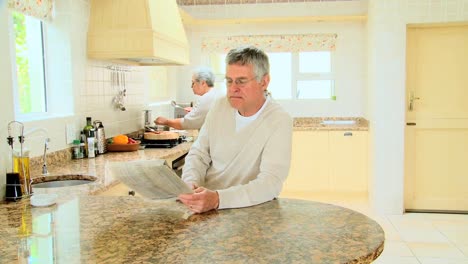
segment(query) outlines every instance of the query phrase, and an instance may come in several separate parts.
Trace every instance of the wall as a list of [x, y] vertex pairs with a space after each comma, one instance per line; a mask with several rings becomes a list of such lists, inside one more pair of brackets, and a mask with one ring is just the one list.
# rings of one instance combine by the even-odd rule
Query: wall
[[[175, 98], [175, 90], [170, 88], [167, 95], [158, 102], [151, 102], [148, 98], [148, 90], [150, 83], [159, 86], [159, 82], [149, 81], [148, 77], [153, 67], [124, 67], [129, 71], [127, 75], [127, 86], [126, 111], [121, 111], [114, 108], [112, 104], [113, 97], [117, 94], [118, 88], [112, 86], [110, 80], [110, 73], [107, 66], [123, 66], [101, 61], [92, 61], [87, 59], [86, 52], [86, 38], [89, 14], [89, 0], [60, 0], [55, 2], [55, 11], [53, 20], [46, 23], [46, 30], [48, 70], [48, 90], [52, 90], [52, 96], [58, 97], [61, 104], [54, 106], [56, 111], [54, 115], [35, 120], [24, 121], [26, 131], [38, 131], [28, 135], [25, 140], [25, 146], [30, 149], [32, 157], [43, 155], [44, 140], [47, 136], [51, 139], [49, 152], [65, 149], [69, 147], [66, 140], [66, 125], [74, 125], [76, 137], [85, 124], [86, 115], [101, 120], [105, 127], [107, 137], [122, 133], [132, 132], [143, 127], [143, 109], [149, 109], [153, 111], [153, 119], [158, 115], [173, 116], [173, 110], [169, 103], [169, 98]], [[6, 1], [0, 1], [0, 74], [1, 92], [0, 103], [2, 110], [0, 117], [0, 135], [1, 141], [0, 148], [2, 155], [0, 155], [0, 198], [4, 197], [5, 172], [11, 169], [6, 141], [7, 133], [7, 125], [9, 121], [18, 119], [14, 112], [13, 99], [13, 86], [10, 61], [9, 32], [8, 20], [10, 16], [6, 6]], [[168, 79], [175, 79], [175, 67], [167, 67]]]
[[368, 86], [369, 90], [368, 99], [368, 104], [370, 124], [370, 146], [371, 162], [370, 170], [371, 184], [370, 201], [378, 212], [389, 214], [399, 214], [403, 212], [404, 176], [404, 140], [405, 118], [405, 87], [406, 25], [414, 23], [438, 23], [468, 21], [468, 2], [464, 0], [440, 0], [436, 1], [416, 0], [400, 0], [396, 1], [378, 0], [373, 0], [369, 2], [368, 17]]
[[[365, 21], [354, 22], [316, 22], [278, 23], [236, 24], [191, 26], [187, 28], [188, 39], [191, 44], [191, 66], [208, 63], [205, 57], [201, 53], [201, 42], [204, 37], [237, 35], [286, 34], [331, 33], [338, 33], [335, 56], [336, 60], [335, 92], [338, 100], [279, 100], [280, 104], [294, 117], [304, 116], [308, 117], [317, 116], [365, 116], [366, 100], [366, 85], [365, 80], [366, 70], [366, 48]], [[191, 90], [186, 88], [190, 82], [190, 76], [181, 76], [178, 87], [182, 88], [177, 91], [178, 100], [192, 100]]]

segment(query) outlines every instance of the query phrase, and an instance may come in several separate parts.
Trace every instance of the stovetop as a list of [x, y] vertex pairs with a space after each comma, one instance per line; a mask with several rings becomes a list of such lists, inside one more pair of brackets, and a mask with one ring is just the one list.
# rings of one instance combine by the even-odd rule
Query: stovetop
[[181, 136], [177, 139], [161, 140], [152, 140], [142, 139], [141, 141], [141, 145], [144, 146], [146, 147], [144, 148], [170, 148], [174, 147], [183, 142], [185, 142], [185, 138]]

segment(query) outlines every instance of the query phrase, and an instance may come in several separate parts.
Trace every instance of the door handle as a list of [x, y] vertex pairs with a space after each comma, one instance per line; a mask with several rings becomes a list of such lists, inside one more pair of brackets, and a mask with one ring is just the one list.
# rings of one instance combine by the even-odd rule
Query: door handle
[[413, 111], [414, 107], [414, 102], [415, 100], [419, 100], [420, 99], [419, 97], [415, 97], [414, 92], [415, 91], [411, 91], [410, 94], [409, 105], [409, 109], [407, 110], [412, 111]]

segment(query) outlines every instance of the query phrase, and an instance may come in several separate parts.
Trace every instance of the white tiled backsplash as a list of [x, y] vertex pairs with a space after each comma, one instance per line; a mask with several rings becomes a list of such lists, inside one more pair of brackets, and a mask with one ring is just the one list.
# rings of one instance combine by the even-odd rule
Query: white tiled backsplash
[[[150, 103], [148, 100], [148, 90], [150, 85], [148, 80], [149, 72], [149, 68], [145, 67], [136, 67], [110, 64], [106, 62], [94, 61], [89, 61], [86, 74], [85, 86], [80, 88], [80, 105], [82, 109], [82, 120], [84, 121], [86, 116], [91, 116], [93, 120], [97, 119], [102, 120], [108, 135], [114, 135], [122, 133], [128, 133], [139, 129], [143, 127], [143, 119], [144, 115], [143, 110], [148, 109], [152, 110], [152, 117], [153, 121], [157, 116], [173, 117], [173, 109], [168, 100], [160, 103]], [[125, 85], [112, 82], [111, 77], [114, 67], [121, 68], [120, 75], [125, 71]], [[120, 91], [126, 89], [126, 95], [124, 101], [126, 110], [122, 111], [116, 107], [113, 101]]]

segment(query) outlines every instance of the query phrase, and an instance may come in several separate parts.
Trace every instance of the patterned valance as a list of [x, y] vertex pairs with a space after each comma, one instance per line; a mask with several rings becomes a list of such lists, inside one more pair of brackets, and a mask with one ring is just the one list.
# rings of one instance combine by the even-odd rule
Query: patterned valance
[[39, 19], [44, 20], [50, 20], [52, 16], [53, 0], [8, 0], [8, 8], [12, 9], [25, 15], [32, 16]]
[[219, 37], [214, 37], [204, 38], [202, 41], [202, 51], [206, 53], [226, 53], [233, 48], [240, 47], [238, 46], [253, 45], [267, 52], [293, 52], [316, 51], [334, 51], [337, 35], [335, 34], [296, 34], [294, 35], [253, 35], [241, 36]]

